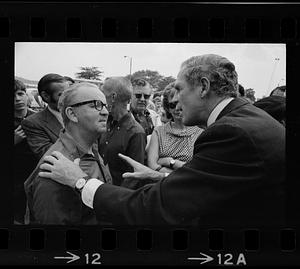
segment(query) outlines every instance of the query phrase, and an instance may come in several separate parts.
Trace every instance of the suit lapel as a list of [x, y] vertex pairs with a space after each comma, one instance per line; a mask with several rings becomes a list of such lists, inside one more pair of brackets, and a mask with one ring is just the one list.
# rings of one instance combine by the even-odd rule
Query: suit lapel
[[63, 127], [54, 115], [50, 112], [48, 108], [46, 108], [45, 111], [45, 121], [46, 123], [45, 128], [46, 128], [51, 132], [58, 138], [60, 131]]
[[235, 98], [224, 108], [218, 116], [216, 120], [216, 121], [218, 120], [225, 115], [236, 109], [241, 106], [242, 106], [246, 104], [250, 104], [248, 103], [250, 102], [243, 98]]

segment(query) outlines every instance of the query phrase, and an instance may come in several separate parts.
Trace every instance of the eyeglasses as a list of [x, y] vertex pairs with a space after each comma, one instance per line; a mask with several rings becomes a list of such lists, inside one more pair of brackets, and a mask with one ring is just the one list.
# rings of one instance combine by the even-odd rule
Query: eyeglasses
[[72, 104], [74, 105], [70, 105], [70, 107], [76, 107], [81, 106], [87, 104], [93, 103], [94, 104], [94, 108], [99, 111], [102, 111], [103, 107], [106, 107], [107, 109], [107, 104], [104, 104], [102, 101], [98, 100], [90, 100], [92, 101], [88, 101]]
[[151, 95], [145, 94], [135, 94], [135, 96], [137, 99], [141, 99], [142, 95], [143, 95], [145, 100], [149, 99]]
[[169, 105], [170, 110], [171, 109], [175, 109], [178, 103], [178, 101], [174, 101], [176, 102], [170, 102]]

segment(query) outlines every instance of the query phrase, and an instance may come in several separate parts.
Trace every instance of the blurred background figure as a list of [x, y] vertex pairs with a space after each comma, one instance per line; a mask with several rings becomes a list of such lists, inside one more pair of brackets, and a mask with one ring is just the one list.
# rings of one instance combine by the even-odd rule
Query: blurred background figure
[[245, 97], [245, 91], [244, 87], [240, 84], [238, 84], [238, 97]]
[[14, 206], [14, 224], [24, 224], [24, 217], [26, 209], [26, 197], [24, 189], [24, 183], [26, 179], [34, 169], [37, 163], [37, 161], [27, 142], [26, 136], [21, 126], [21, 122], [26, 118], [36, 112], [28, 107], [29, 97], [26, 92], [26, 88], [24, 84], [20, 81], [15, 79], [14, 92], [14, 160], [15, 168], [13, 172], [14, 174], [14, 192], [13, 196]]
[[159, 114], [160, 114], [162, 106], [162, 100], [160, 94], [154, 94], [153, 99], [153, 100], [155, 107], [155, 111]]
[[58, 138], [60, 130], [64, 127], [62, 117], [57, 107], [59, 98], [63, 91], [70, 85], [66, 82], [65, 78], [57, 74], [48, 74], [43, 76], [38, 83], [38, 90], [39, 94], [44, 102], [47, 103], [47, 107], [22, 121], [22, 127], [26, 134], [28, 143], [31, 149], [37, 158], [40, 159], [50, 146], [54, 144]]
[[272, 95], [273, 96], [266, 97], [259, 100], [254, 103], [255, 106], [260, 108], [267, 112], [269, 114], [284, 126], [286, 126], [286, 98], [282, 96]]
[[108, 121], [107, 132], [101, 135], [99, 143], [99, 152], [104, 160], [104, 164], [108, 164], [112, 179], [113, 184], [120, 186], [123, 182], [122, 174], [126, 172], [133, 171], [132, 167], [119, 158], [118, 153], [122, 153], [143, 164], [144, 165], [146, 141], [146, 135], [144, 130], [140, 124], [136, 121], [130, 111], [127, 110], [127, 106], [130, 102], [132, 97], [132, 86], [130, 81], [124, 77], [112, 77], [106, 79], [102, 87], [102, 90], [105, 95], [107, 101], [109, 114]]
[[173, 102], [172, 101], [176, 91], [174, 87], [175, 81], [166, 87], [163, 94], [163, 107], [170, 121], [161, 126], [156, 127], [152, 133], [150, 143], [148, 149], [148, 155], [147, 162], [149, 167], [157, 171], [164, 172], [171, 172], [179, 168], [187, 162], [191, 160], [193, 155], [193, 150], [194, 144], [199, 135], [202, 133], [203, 129], [196, 126], [188, 127], [183, 125], [182, 118], [182, 110], [177, 101]]
[[286, 87], [284, 84], [283, 86], [279, 86], [272, 90], [272, 93], [271, 91], [270, 96], [279, 96], [286, 97]]

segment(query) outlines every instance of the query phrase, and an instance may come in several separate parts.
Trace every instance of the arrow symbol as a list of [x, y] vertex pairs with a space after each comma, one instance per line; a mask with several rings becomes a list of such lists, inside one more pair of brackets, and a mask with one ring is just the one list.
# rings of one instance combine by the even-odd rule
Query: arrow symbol
[[72, 253], [67, 251], [68, 254], [72, 256], [62, 257], [54, 257], [54, 259], [68, 259], [70, 260], [66, 262], [69, 263], [70, 263], [75, 261], [81, 258], [79, 257], [81, 256], [78, 256]]
[[205, 257], [191, 257], [187, 259], [190, 260], [198, 260], [203, 261], [199, 264], [203, 264], [211, 261], [215, 258], [212, 258], [212, 257], [200, 252], [200, 254], [204, 256]]

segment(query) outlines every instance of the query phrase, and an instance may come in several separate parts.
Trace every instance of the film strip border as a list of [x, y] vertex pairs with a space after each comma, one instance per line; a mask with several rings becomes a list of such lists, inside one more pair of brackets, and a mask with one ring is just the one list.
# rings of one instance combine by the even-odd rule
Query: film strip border
[[18, 4], [19, 11], [14, 9], [14, 4], [2, 5], [2, 12], [0, 12], [0, 38], [22, 41], [43, 41], [48, 40], [71, 41], [160, 41], [166, 40], [170, 41], [189, 42], [197, 41], [210, 42], [291, 42], [300, 39], [300, 27], [299, 4], [281, 5], [277, 4], [253, 5], [216, 4], [212, 5], [196, 3], [192, 4], [173, 4], [144, 3], [126, 4], [117, 3], [111, 4], [82, 4], [78, 3], [70, 4], [53, 4], [49, 3], [29, 4]]
[[[37, 263], [49, 262], [58, 253], [71, 252], [75, 255], [85, 253], [102, 253], [98, 255], [107, 256], [107, 260], [102, 260], [103, 263], [116, 264], [124, 264], [130, 260], [126, 255], [133, 257], [136, 252], [136, 260], [132, 263], [143, 264], [153, 264], [164, 261], [163, 263], [173, 264], [174, 262], [185, 263], [191, 255], [205, 252], [211, 255], [215, 254], [216, 263], [220, 265], [224, 265], [224, 259], [221, 255], [229, 254], [236, 259], [230, 265], [237, 265], [237, 259], [242, 254], [247, 265], [246, 256], [260, 254], [267, 255], [272, 258], [273, 262], [267, 259], [262, 259], [259, 264], [272, 264], [276, 265], [285, 264], [285, 259], [298, 252], [296, 242], [299, 236], [294, 229], [283, 229], [279, 230], [273, 229], [240, 229], [236, 230], [232, 229], [225, 230], [221, 229], [194, 230], [184, 229], [172, 229], [166, 230], [142, 228], [138, 229], [119, 230], [112, 228], [101, 229], [89, 228], [82, 229], [76, 228], [69, 229], [61, 228], [47, 227], [47, 229], [37, 228], [27, 228], [29, 229], [17, 228], [12, 231], [7, 229], [0, 229], [0, 253], [4, 254], [6, 250], [16, 254], [21, 251], [25, 253], [31, 253], [31, 255], [24, 255], [24, 259], [19, 261], [15, 260], [15, 264], [30, 264], [34, 263], [33, 258], [38, 256], [39, 260]], [[151, 253], [162, 253], [176, 260], [165, 260], [160, 255], [157, 259], [154, 255], [153, 260], [143, 260], [144, 255], [151, 255]], [[85, 257], [82, 262], [89, 263]], [[113, 260], [118, 256], [121, 260]], [[254, 259], [253, 265], [257, 264]], [[5, 258], [9, 261], [9, 256]], [[50, 255], [50, 259], [46, 254]], [[186, 257], [186, 259], [179, 259]]]
[[[45, 3], [32, 4], [21, 3], [0, 4], [0, 36], [2, 51], [1, 59], [12, 56], [12, 45], [15, 41], [94, 42], [225, 42], [240, 42], [259, 43], [270, 42], [292, 45], [287, 51], [287, 69], [289, 69], [289, 62], [295, 54], [299, 60], [297, 49], [299, 45], [300, 27], [299, 4], [283, 5], [237, 5], [169, 4], [103, 4], [91, 3], [87, 4], [77, 3], [73, 4]], [[27, 228], [0, 224], [0, 247], [1, 263], [6, 264], [43, 264], [51, 263], [47, 254], [62, 251], [79, 252], [98, 249], [103, 256], [102, 263], [119, 264], [133, 263], [140, 264], [180, 264], [187, 260], [187, 253], [197, 254], [201, 251], [220, 253], [225, 251], [242, 252], [255, 255], [261, 253], [264, 258], [253, 258], [254, 264], [277, 265], [286, 265], [287, 258], [293, 265], [298, 264], [294, 254], [299, 253], [297, 229], [248, 229], [232, 230], [215, 229], [196, 231], [185, 229], [168, 230], [144, 229], [133, 229], [129, 230], [76, 228], [69, 230], [61, 228]], [[295, 70], [290, 69], [287, 73], [287, 81], [295, 82]], [[2, 61], [3, 75], [9, 77], [13, 69], [6, 69], [6, 61]], [[296, 142], [298, 137], [292, 136], [290, 143]], [[157, 256], [151, 259], [144, 258], [149, 254]], [[291, 113], [291, 124], [297, 114]], [[9, 79], [2, 87], [9, 87]], [[291, 160], [291, 166], [296, 164], [296, 160]], [[96, 254], [94, 261], [99, 258]], [[112, 254], [106, 257], [107, 253]]]

